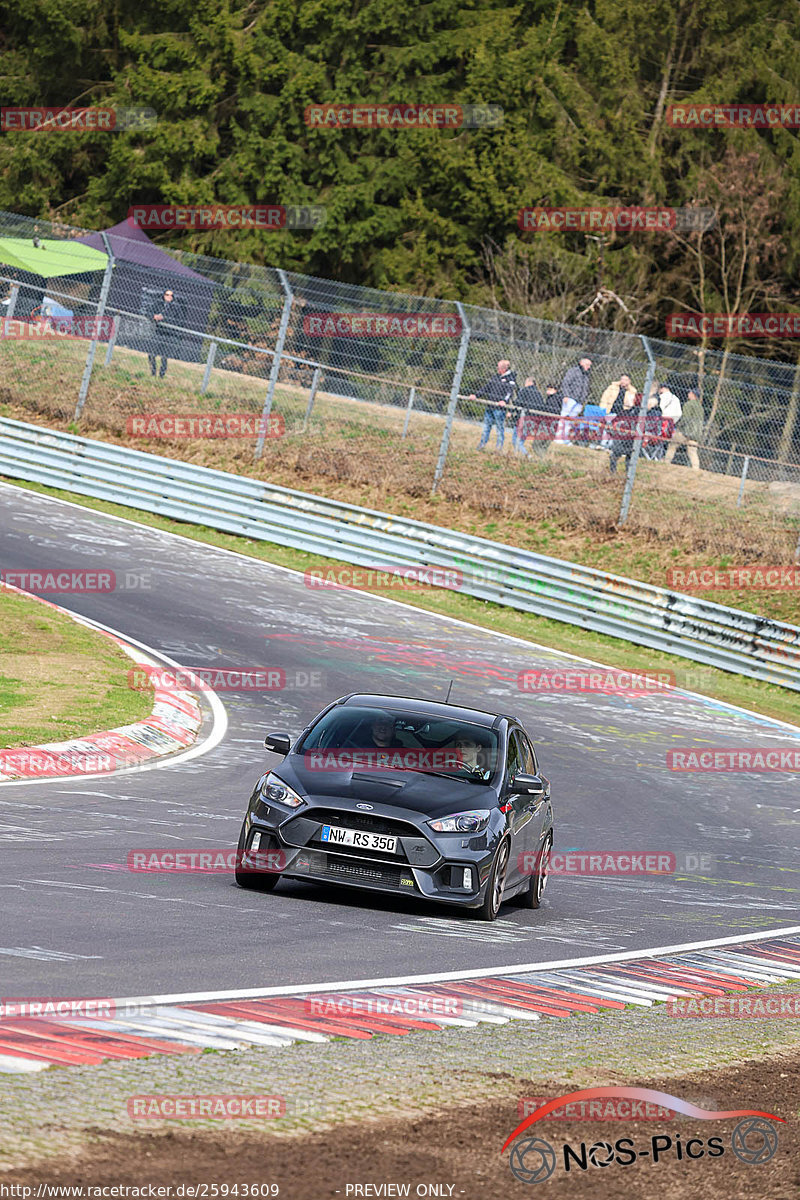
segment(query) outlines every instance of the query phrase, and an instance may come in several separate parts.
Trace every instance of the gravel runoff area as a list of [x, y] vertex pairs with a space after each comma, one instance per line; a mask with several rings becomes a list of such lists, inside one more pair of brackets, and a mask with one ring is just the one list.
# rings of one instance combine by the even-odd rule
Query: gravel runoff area
[[[539, 1186], [517, 1182], [500, 1147], [519, 1122], [517, 1102], [525, 1096], [557, 1096], [582, 1088], [609, 1084], [654, 1087], [708, 1109], [760, 1109], [782, 1116], [778, 1148], [769, 1162], [753, 1166], [737, 1160], [730, 1145], [735, 1119], [707, 1121], [684, 1117], [653, 1120], [583, 1121], [545, 1120], [524, 1136], [542, 1136], [556, 1147], [629, 1137], [644, 1148], [655, 1135], [673, 1136], [673, 1146], [655, 1162], [649, 1155], [629, 1166], [558, 1169], [546, 1183], [548, 1197], [690, 1197], [714, 1194], [787, 1200], [800, 1196], [800, 1022], [796, 1019], [675, 1019], [661, 1006], [593, 1014], [358, 1040], [152, 1058], [82, 1067], [52, 1068], [37, 1074], [0, 1076], [0, 1196], [24, 1196], [8, 1185], [80, 1184], [88, 1198], [88, 1185], [173, 1185], [205, 1184], [207, 1196], [226, 1194], [222, 1185], [277, 1184], [284, 1200], [321, 1200], [325, 1197], [423, 1195], [481, 1198], [530, 1195]], [[131, 1120], [126, 1113], [128, 1097], [158, 1095], [264, 1095], [284, 1097], [288, 1114], [278, 1119], [209, 1121]], [[680, 1139], [721, 1137], [727, 1149], [721, 1157], [678, 1160], [674, 1147]], [[410, 1185], [410, 1192], [380, 1190], [380, 1184]], [[378, 1190], [352, 1190], [369, 1182]]]

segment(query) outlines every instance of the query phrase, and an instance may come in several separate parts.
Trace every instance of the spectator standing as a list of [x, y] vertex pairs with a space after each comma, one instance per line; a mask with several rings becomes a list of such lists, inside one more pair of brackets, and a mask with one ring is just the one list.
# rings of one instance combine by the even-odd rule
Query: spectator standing
[[168, 288], [164, 292], [162, 298], [155, 301], [151, 307], [150, 316], [154, 323], [152, 342], [153, 353], [148, 354], [151, 375], [155, 378], [157, 357], [160, 356], [159, 378], [163, 378], [167, 369], [168, 355], [172, 345], [177, 343], [180, 334], [167, 326], [181, 325], [185, 321], [186, 307], [183, 301], [175, 297], [173, 290]]
[[611, 442], [609, 466], [612, 474], [616, 474], [617, 463], [622, 456], [626, 459], [626, 467], [629, 467], [637, 432], [637, 423], [642, 411], [642, 393], [635, 392], [633, 397], [621, 393], [612, 407], [611, 418]]
[[620, 413], [623, 408], [623, 402], [627, 398], [629, 408], [632, 404], [636, 395], [636, 391], [628, 374], [622, 373], [617, 380], [613, 381], [603, 392], [600, 403], [608, 415], [600, 440], [597, 445], [598, 449], [610, 452], [612, 448], [611, 417]]
[[561, 409], [561, 416], [554, 441], [559, 444], [567, 444], [570, 440], [569, 436], [572, 422], [581, 412], [589, 396], [589, 374], [592, 364], [592, 359], [584, 355], [578, 363], [566, 371], [561, 384], [563, 399]]
[[664, 384], [660, 384], [658, 390], [659, 402], [663, 417], [667, 419], [671, 419], [676, 425], [681, 418], [682, 412], [682, 405], [679, 397]]
[[629, 394], [631, 401], [637, 392], [628, 374], [622, 373], [617, 380], [612, 381], [603, 392], [600, 399], [600, 405], [610, 414], [612, 408], [621, 390], [625, 394]]
[[645, 435], [643, 443], [643, 453], [648, 459], [659, 460], [663, 458], [666, 446], [663, 436], [663, 415], [659, 400], [659, 385], [654, 384], [648, 403], [645, 424]]
[[518, 420], [512, 435], [514, 449], [527, 457], [528, 451], [525, 446], [525, 439], [534, 432], [537, 425], [534, 414], [542, 411], [544, 400], [533, 379], [530, 375], [525, 380], [524, 386], [519, 392], [517, 398]]
[[492, 427], [497, 429], [497, 448], [502, 451], [504, 440], [504, 433], [506, 414], [517, 387], [516, 377], [511, 369], [509, 360], [498, 360], [496, 372], [477, 393], [470, 393], [469, 400], [476, 400], [479, 396], [487, 400], [482, 436], [477, 450], [482, 450], [488, 442]]
[[703, 434], [704, 424], [704, 414], [702, 404], [698, 395], [694, 390], [689, 390], [686, 401], [683, 405], [680, 419], [673, 433], [664, 459], [665, 463], [672, 463], [677, 449], [681, 445], [685, 447], [691, 468], [696, 471], [700, 470], [698, 444]]

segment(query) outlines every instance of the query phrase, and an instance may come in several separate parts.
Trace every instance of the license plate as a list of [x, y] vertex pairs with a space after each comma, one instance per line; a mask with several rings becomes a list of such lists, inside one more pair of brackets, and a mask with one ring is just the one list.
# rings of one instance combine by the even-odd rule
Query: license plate
[[321, 840], [330, 844], [351, 846], [367, 850], [388, 852], [393, 854], [396, 850], [397, 837], [354, 830], [327, 825], [322, 827]]

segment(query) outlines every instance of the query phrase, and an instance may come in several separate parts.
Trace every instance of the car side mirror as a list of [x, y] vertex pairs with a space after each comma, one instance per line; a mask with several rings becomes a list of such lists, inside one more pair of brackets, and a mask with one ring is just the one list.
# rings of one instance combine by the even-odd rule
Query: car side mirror
[[512, 793], [536, 797], [543, 797], [545, 794], [545, 786], [541, 778], [535, 775], [523, 773], [519, 773], [514, 776], [510, 789]]
[[288, 755], [291, 745], [291, 738], [289, 734], [285, 733], [272, 733], [266, 735], [264, 742], [266, 749], [280, 755]]

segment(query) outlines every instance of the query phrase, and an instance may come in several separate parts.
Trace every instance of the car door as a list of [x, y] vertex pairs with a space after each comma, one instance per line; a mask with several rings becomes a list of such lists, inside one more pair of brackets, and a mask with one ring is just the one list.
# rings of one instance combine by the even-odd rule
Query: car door
[[545, 828], [550, 826], [549, 784], [540, 773], [534, 749], [530, 740], [524, 730], [520, 729], [516, 731], [523, 759], [522, 769], [525, 773], [538, 776], [545, 785], [545, 795], [540, 797], [525, 796], [531, 820], [526, 828], [530, 840], [525, 850], [534, 852], [538, 850]]
[[512, 844], [508, 875], [508, 884], [512, 885], [521, 881], [523, 874], [522, 868], [525, 852], [536, 847], [530, 844], [532, 815], [530, 808], [530, 797], [513, 793], [513, 780], [516, 775], [525, 772], [525, 756], [518, 730], [512, 728], [509, 733], [506, 767], [503, 783], [503, 793], [502, 804], [508, 815], [512, 834]]

